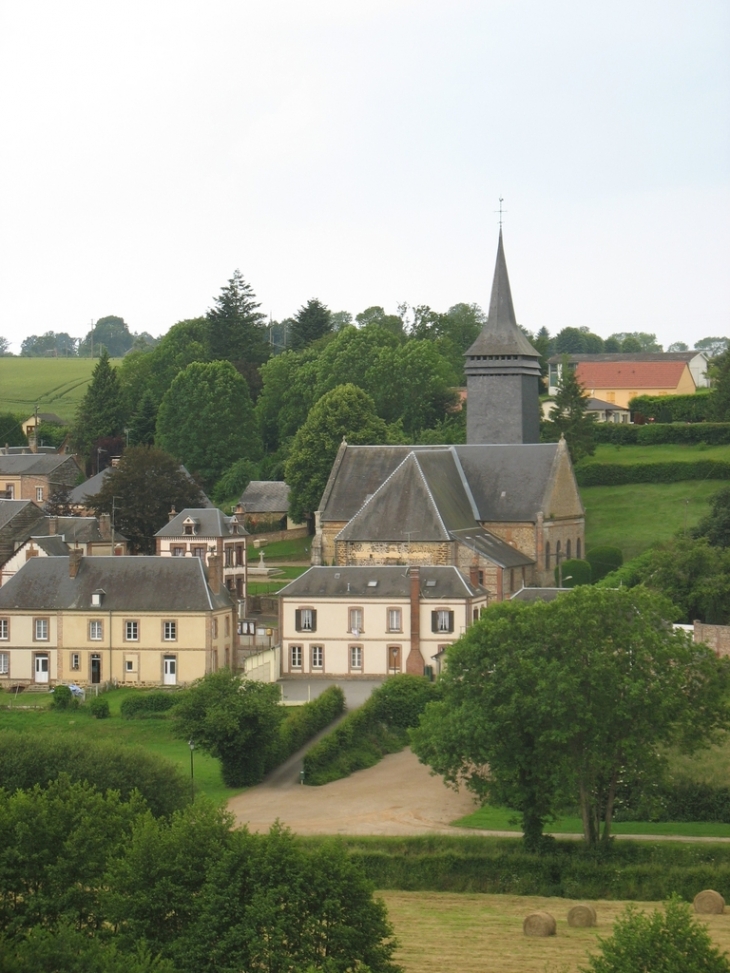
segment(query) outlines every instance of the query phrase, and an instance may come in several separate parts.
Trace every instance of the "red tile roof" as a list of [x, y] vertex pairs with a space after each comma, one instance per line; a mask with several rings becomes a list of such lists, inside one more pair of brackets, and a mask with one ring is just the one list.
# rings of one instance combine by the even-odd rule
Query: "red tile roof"
[[645, 389], [662, 388], [671, 389], [676, 388], [687, 366], [684, 361], [652, 362], [578, 362], [576, 369], [577, 378], [587, 390], [616, 388]]

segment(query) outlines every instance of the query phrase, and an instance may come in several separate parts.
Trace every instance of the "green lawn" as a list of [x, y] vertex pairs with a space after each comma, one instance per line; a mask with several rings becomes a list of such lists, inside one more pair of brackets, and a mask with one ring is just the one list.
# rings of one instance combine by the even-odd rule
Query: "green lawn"
[[[659, 835], [730, 838], [730, 825], [701, 822], [620, 822], [613, 825], [613, 833], [617, 835]], [[514, 822], [516, 814], [508, 809], [486, 806], [473, 813], [452, 823], [456, 827], [487, 830], [520, 832], [520, 826]], [[582, 834], [582, 824], [579, 817], [564, 816], [546, 826], [546, 832], [557, 834]]]
[[706, 480], [661, 484], [632, 484], [621, 486], [584, 487], [579, 491], [586, 510], [586, 549], [608, 544], [620, 547], [626, 560], [634, 557], [655, 543], [670, 539], [676, 532], [693, 526], [709, 511], [708, 498], [726, 485], [725, 481]]
[[[289, 540], [278, 541], [267, 545], [263, 548], [266, 563], [276, 560], [282, 560], [309, 561], [311, 543], [313, 539], [310, 535]], [[253, 565], [259, 552], [253, 545], [257, 535], [251, 534], [248, 544], [249, 565]]]
[[579, 465], [598, 463], [620, 464], [624, 465], [636, 463], [687, 462], [698, 460], [713, 460], [730, 461], [730, 445], [715, 446], [670, 444], [660, 445], [634, 445], [622, 446], [607, 444], [601, 444], [596, 447], [596, 453], [582, 461]]
[[[51, 695], [31, 694], [19, 694], [16, 699], [9, 693], [0, 693], [0, 706], [11, 704], [11, 709], [0, 708], [0, 730], [7, 729], [30, 733], [39, 730], [50, 731], [59, 736], [74, 735], [94, 740], [111, 740], [122, 746], [138, 745], [167, 759], [177, 766], [186, 777], [190, 779], [190, 750], [187, 742], [174, 737], [172, 722], [164, 718], [128, 720], [121, 718], [119, 710], [124, 697], [137, 691], [128, 688], [106, 692], [105, 697], [109, 702], [112, 716], [105, 720], [94, 720], [83, 706], [76, 710], [57, 712], [50, 708]], [[199, 750], [194, 751], [194, 775], [195, 791], [206, 795], [217, 803], [223, 803], [240, 791], [224, 787], [218, 761]]]
[[[90, 379], [96, 360], [84, 358], [38, 358], [0, 357], [0, 412], [23, 413], [24, 418], [30, 416], [37, 403], [40, 411], [55, 413], [68, 422], [72, 422]], [[112, 364], [118, 364], [120, 360], [114, 360]]]
[[295, 566], [286, 566], [278, 569], [279, 573], [270, 577], [266, 580], [252, 580], [256, 578], [250, 574], [247, 589], [249, 595], [269, 595], [278, 593], [285, 585], [305, 572], [308, 568], [304, 566], [299, 567]]

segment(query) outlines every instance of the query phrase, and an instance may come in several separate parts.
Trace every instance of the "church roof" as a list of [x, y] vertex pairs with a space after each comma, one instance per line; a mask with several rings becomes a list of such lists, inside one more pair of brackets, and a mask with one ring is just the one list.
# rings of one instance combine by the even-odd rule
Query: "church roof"
[[488, 317], [485, 324], [476, 340], [466, 353], [467, 359], [479, 356], [496, 356], [512, 355], [539, 358], [539, 354], [531, 344], [517, 325], [511, 293], [501, 230], [500, 228], [497, 254]]
[[457, 446], [453, 447], [470, 490], [480, 522], [515, 522], [534, 521], [536, 512], [543, 509], [559, 444], [496, 444]]

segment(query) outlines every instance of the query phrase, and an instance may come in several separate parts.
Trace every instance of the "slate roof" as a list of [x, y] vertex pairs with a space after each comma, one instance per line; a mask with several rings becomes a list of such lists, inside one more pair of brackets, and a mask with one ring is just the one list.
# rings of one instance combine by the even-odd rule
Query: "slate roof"
[[17, 515], [30, 506], [40, 514], [39, 508], [29, 500], [16, 500], [0, 499], [0, 529], [4, 527], [12, 521]]
[[[621, 363], [640, 362], [683, 362], [688, 363], [700, 355], [706, 356], [705, 352], [697, 350], [693, 350], [685, 352], [667, 352], [614, 353], [586, 354], [571, 354], [567, 356], [569, 362], [617, 362]], [[559, 353], [548, 358], [549, 363], [554, 364], [561, 363], [564, 356]]]
[[594, 397], [589, 397], [586, 402], [586, 411], [590, 412], [597, 411], [604, 411], [608, 410], [612, 411], [629, 412], [628, 409], [615, 403], [611, 403]]
[[[47, 412], [38, 412], [38, 420], [44, 422], [59, 425], [66, 425], [65, 421], [56, 414]], [[24, 420], [24, 424], [35, 420], [35, 414], [32, 414], [28, 419]]]
[[674, 388], [678, 385], [683, 373], [687, 367], [687, 363], [683, 361], [646, 361], [642, 362], [633, 360], [624, 362], [606, 361], [599, 362], [593, 361], [579, 362], [576, 366], [576, 375], [581, 384], [587, 389], [600, 388], [629, 388], [633, 389], [654, 388]]
[[[28, 531], [28, 535], [35, 539], [43, 537], [51, 536], [51, 520], [56, 519], [56, 534], [63, 537], [69, 544], [82, 543], [107, 543], [100, 530], [98, 519], [94, 517], [78, 517], [68, 516], [53, 518], [46, 516]], [[115, 540], [126, 540], [125, 536], [116, 530], [114, 536]]]
[[197, 558], [127, 557], [83, 557], [75, 579], [69, 576], [69, 557], [31, 558], [0, 590], [0, 610], [56, 611], [66, 609], [87, 610], [91, 609], [91, 594], [101, 588], [105, 593], [102, 604], [103, 611], [146, 612], [176, 612], [205, 611], [215, 607], [226, 607], [232, 604], [225, 588], [213, 594], [207, 584], [201, 560]]
[[49, 556], [56, 557], [69, 557], [69, 547], [61, 535], [48, 535], [35, 538], [35, 537], [29, 539]]
[[[208, 507], [204, 508], [185, 508], [155, 534], [156, 537], [185, 537], [184, 521], [189, 518], [196, 522], [196, 533], [192, 536], [209, 538], [234, 536], [231, 531], [230, 526], [231, 518], [227, 516], [219, 509], [215, 507]], [[242, 536], [247, 533], [241, 524], [237, 534]]]
[[[304, 600], [316, 598], [380, 599], [410, 598], [411, 572], [406, 566], [330, 567], [316, 567], [311, 568], [280, 591], [280, 596]], [[420, 566], [419, 573], [421, 598], [439, 600], [450, 598], [471, 598], [484, 594], [484, 588], [471, 585], [455, 566]]]
[[246, 513], [283, 513], [288, 511], [290, 487], [284, 481], [251, 481], [248, 485], [240, 498], [240, 502]]
[[[347, 522], [338, 539], [402, 540], [407, 531], [413, 531], [418, 540], [446, 538], [449, 532], [476, 527], [476, 522], [532, 522], [543, 505], [560, 444], [546, 444], [492, 444], [429, 447], [349, 446], [338, 455], [340, 463], [330, 480], [321, 505], [320, 522]], [[387, 489], [388, 503], [383, 501]]]
[[106, 478], [111, 473], [112, 467], [107, 467], [101, 471], [69, 491], [70, 502], [75, 505], [85, 505], [88, 498], [97, 494], [101, 489]]
[[0, 475], [32, 475], [43, 476], [51, 474], [62, 465], [69, 462], [75, 462], [72, 457], [66, 455], [42, 453], [6, 454], [3, 450], [0, 454]]
[[452, 532], [452, 536], [460, 543], [504, 568], [511, 568], [529, 565], [534, 563], [534, 559], [527, 556], [500, 538], [483, 528], [478, 527], [470, 529]]

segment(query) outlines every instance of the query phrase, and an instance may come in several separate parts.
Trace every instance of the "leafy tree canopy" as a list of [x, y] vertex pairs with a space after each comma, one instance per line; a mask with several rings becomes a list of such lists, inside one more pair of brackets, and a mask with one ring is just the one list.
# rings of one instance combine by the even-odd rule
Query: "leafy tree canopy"
[[10, 350], [10, 341], [4, 337], [0, 336], [0, 357], [8, 356], [12, 356], [12, 352]]
[[712, 390], [715, 417], [718, 422], [730, 421], [730, 349], [725, 351], [715, 359], [714, 368], [714, 386]]
[[167, 522], [170, 509], [201, 506], [204, 498], [200, 489], [180, 466], [177, 460], [158, 447], [130, 446], [124, 453], [118, 465], [109, 472], [99, 493], [89, 499], [89, 504], [98, 516], [102, 513], [114, 513], [114, 527], [128, 538], [135, 553], [153, 554], [155, 550], [154, 534]]
[[360, 327], [364, 327], [370, 324], [376, 325], [393, 334], [399, 337], [404, 337], [404, 323], [402, 317], [398, 315], [392, 315], [386, 314], [383, 307], [379, 306], [372, 306], [356, 315], [356, 322]]
[[671, 343], [667, 349], [668, 352], [685, 352], [689, 350], [688, 345], [684, 342], [678, 341]]
[[725, 486], [709, 499], [711, 511], [697, 526], [691, 534], [697, 538], [705, 537], [710, 545], [723, 548], [730, 548], [730, 487]]
[[730, 340], [726, 337], [706, 337], [695, 342], [694, 348], [699, 351], [704, 351], [710, 357], [716, 357], [725, 352], [730, 344]]
[[567, 327], [561, 330], [554, 339], [554, 348], [556, 354], [601, 354], [604, 350], [604, 343], [601, 337], [590, 332], [588, 328], [584, 326], [579, 328]]
[[690, 636], [667, 625], [672, 610], [667, 601], [641, 588], [611, 590], [582, 585], [548, 603], [503, 603], [492, 606], [449, 651], [448, 667], [443, 678], [443, 702], [429, 704], [411, 742], [420, 759], [452, 783], [464, 783], [482, 797], [520, 811], [527, 843], [538, 846], [545, 821], [568, 802], [580, 805], [585, 842], [596, 844], [603, 822], [603, 839], [609, 839], [618, 783], [656, 776], [661, 768], [658, 745], [675, 744], [691, 750], [710, 742], [714, 730], [728, 725], [727, 691], [730, 675], [727, 660], [718, 660], [709, 648], [695, 645]]
[[289, 335], [289, 345], [294, 350], [301, 350], [321, 338], [333, 332], [332, 316], [330, 310], [316, 298], [312, 298], [298, 310], [293, 320]]
[[42, 335], [32, 335], [27, 337], [22, 341], [20, 355], [24, 357], [73, 357], [77, 355], [77, 339], [71, 337], [68, 333], [49, 331]]
[[110, 315], [99, 319], [91, 330], [79, 344], [78, 353], [80, 357], [89, 357], [92, 351], [96, 358], [104, 347], [111, 358], [123, 357], [132, 346], [135, 339], [124, 319], [118, 316]]
[[0, 413], [0, 446], [10, 445], [13, 446], [26, 446], [27, 442], [20, 423], [28, 417], [24, 415], [20, 416], [8, 412], [6, 413]]
[[94, 442], [104, 437], [117, 436], [122, 433], [126, 419], [119, 380], [115, 369], [111, 364], [108, 353], [104, 350], [101, 354], [92, 374], [92, 379], [78, 408], [73, 433], [73, 440], [78, 451], [88, 457]]
[[385, 422], [377, 416], [372, 398], [351, 383], [338, 387], [327, 393], [313, 406], [306, 421], [296, 434], [285, 470], [285, 480], [291, 488], [289, 514], [295, 522], [302, 522], [317, 509], [336, 455], [343, 438], [351, 444], [385, 444], [388, 440], [388, 430]]
[[156, 442], [182, 462], [208, 486], [212, 486], [229, 467], [243, 455], [253, 460], [260, 458], [261, 446], [247, 384], [231, 363], [223, 360], [206, 363], [194, 362], [177, 375], [162, 400], [157, 417]]
[[619, 332], [611, 335], [609, 340], [614, 338], [620, 345], [620, 351], [624, 353], [631, 352], [662, 352], [664, 348], [656, 341], [656, 335], [642, 332]]

